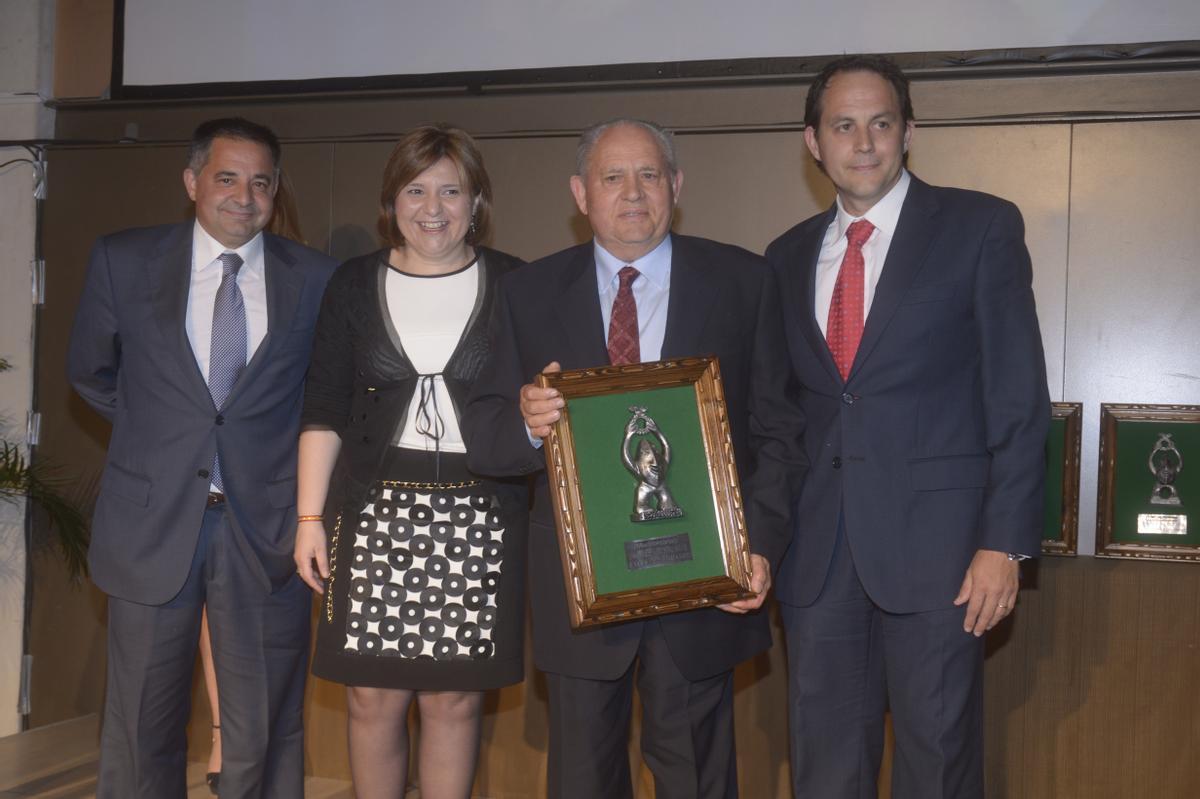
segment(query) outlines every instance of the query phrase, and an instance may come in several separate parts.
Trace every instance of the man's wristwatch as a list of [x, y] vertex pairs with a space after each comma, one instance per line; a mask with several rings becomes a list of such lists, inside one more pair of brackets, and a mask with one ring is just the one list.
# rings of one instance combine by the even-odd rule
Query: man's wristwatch
[[1017, 562], [1029, 560], [1031, 556], [1012, 552], [1006, 554], [1009, 561], [1017, 561]]

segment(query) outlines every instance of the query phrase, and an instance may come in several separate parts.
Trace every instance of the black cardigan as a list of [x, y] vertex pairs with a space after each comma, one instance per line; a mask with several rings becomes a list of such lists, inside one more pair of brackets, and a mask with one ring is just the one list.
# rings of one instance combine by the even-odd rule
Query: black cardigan
[[[400, 421], [405, 418], [419, 374], [405, 354], [397, 351], [389, 332], [390, 321], [385, 315], [383, 287], [387, 272], [387, 250], [349, 259], [337, 269], [326, 288], [314, 336], [311, 360], [306, 382], [302, 418], [302, 426], [331, 429], [340, 435], [342, 444], [334, 489], [330, 495], [330, 506], [337, 508], [363, 501], [371, 484], [380, 478], [378, 472]], [[520, 259], [494, 250], [477, 247], [480, 258], [480, 285], [475, 304], [463, 334], [442, 373], [456, 416], [460, 417], [472, 385], [489, 354], [488, 331], [498, 278], [523, 263]]]

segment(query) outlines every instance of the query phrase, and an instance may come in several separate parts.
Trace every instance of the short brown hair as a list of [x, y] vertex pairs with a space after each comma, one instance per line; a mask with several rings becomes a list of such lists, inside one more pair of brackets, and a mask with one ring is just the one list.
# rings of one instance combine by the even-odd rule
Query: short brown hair
[[910, 93], [909, 80], [895, 62], [884, 56], [867, 54], [843, 56], [828, 62], [820, 71], [810, 86], [806, 98], [804, 117], [805, 127], [818, 128], [823, 108], [823, 98], [829, 82], [838, 74], [852, 72], [872, 72], [889, 83], [895, 93], [900, 109], [902, 123], [906, 124], [914, 120], [914, 116]]
[[395, 220], [395, 199], [404, 187], [443, 158], [449, 158], [457, 167], [475, 204], [472, 224], [465, 238], [466, 243], [473, 246], [485, 240], [490, 234], [492, 202], [492, 188], [481, 155], [473, 139], [464, 130], [442, 123], [416, 127], [404, 135], [397, 143], [390, 155], [384, 168], [380, 200], [378, 231], [384, 241], [393, 247], [402, 247], [406, 242]]
[[210, 155], [213, 142], [216, 138], [225, 138], [255, 142], [266, 147], [270, 153], [273, 167], [277, 172], [280, 168], [281, 156], [281, 145], [275, 133], [269, 128], [240, 117], [232, 117], [207, 120], [199, 124], [193, 133], [188, 152], [188, 168], [198, 175], [206, 165]]

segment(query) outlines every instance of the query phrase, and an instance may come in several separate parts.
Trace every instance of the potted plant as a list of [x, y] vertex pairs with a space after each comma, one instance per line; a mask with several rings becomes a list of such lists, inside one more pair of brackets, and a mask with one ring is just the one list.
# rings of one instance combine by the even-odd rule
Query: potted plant
[[[87, 516], [79, 503], [68, 495], [67, 490], [72, 484], [53, 464], [31, 463], [24, 453], [21, 445], [0, 437], [0, 501], [13, 501], [26, 497], [38, 511], [44, 513], [50, 527], [56, 534], [56, 544], [73, 579], [80, 579], [87, 575], [87, 554], [89, 535]], [[8, 371], [12, 365], [5, 359], [0, 357], [0, 372]]]

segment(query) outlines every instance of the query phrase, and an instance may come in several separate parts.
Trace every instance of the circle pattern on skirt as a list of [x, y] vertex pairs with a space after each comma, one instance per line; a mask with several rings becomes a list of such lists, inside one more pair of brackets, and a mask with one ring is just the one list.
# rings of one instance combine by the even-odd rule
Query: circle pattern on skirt
[[374, 489], [358, 520], [351, 569], [344, 650], [359, 654], [443, 660], [481, 660], [494, 656], [493, 634], [502, 562], [504, 529], [498, 510], [487, 496], [464, 496], [383, 487]]

